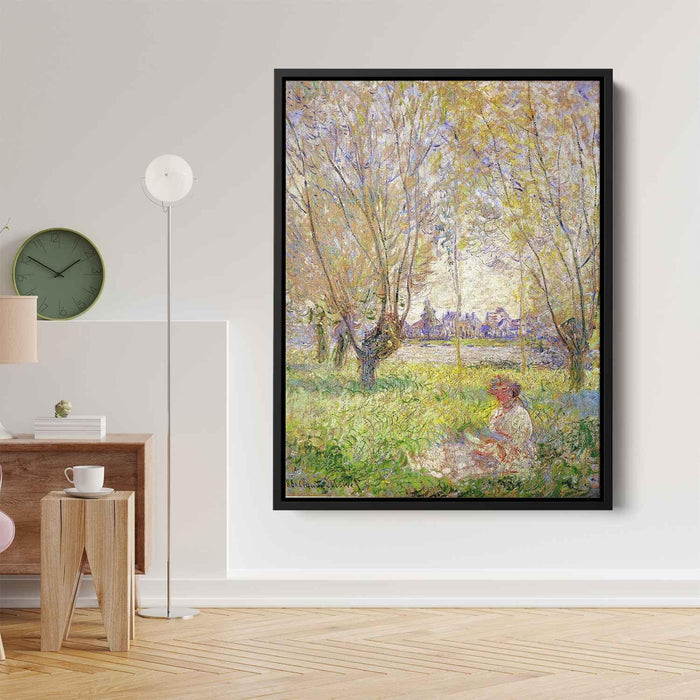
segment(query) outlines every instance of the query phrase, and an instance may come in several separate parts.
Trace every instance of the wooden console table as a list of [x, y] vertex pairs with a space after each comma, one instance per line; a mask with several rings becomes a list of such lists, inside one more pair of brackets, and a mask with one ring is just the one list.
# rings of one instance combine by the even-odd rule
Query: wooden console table
[[16, 526], [16, 537], [11, 547], [0, 556], [0, 574], [40, 574], [41, 562], [40, 530], [41, 514], [40, 502], [47, 492], [61, 490], [70, 486], [62, 472], [66, 467], [84, 464], [105, 465], [105, 485], [119, 491], [133, 491], [135, 495], [135, 558], [137, 575], [145, 573], [151, 561], [152, 509], [153, 436], [148, 434], [111, 434], [101, 440], [36, 440], [29, 435], [21, 435], [14, 439], [0, 441], [0, 462], [3, 468], [3, 487], [0, 493], [0, 507], [14, 519]]

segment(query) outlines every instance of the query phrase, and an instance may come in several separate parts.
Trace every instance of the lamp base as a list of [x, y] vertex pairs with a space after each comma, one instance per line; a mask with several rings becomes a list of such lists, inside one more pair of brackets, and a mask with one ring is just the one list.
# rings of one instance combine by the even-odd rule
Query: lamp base
[[13, 439], [15, 436], [5, 428], [1, 421], [0, 422], [0, 440]]
[[193, 608], [181, 607], [173, 607], [168, 610], [166, 607], [155, 607], [151, 608], [145, 608], [137, 611], [137, 615], [144, 618], [167, 619], [191, 619], [199, 614], [199, 610]]

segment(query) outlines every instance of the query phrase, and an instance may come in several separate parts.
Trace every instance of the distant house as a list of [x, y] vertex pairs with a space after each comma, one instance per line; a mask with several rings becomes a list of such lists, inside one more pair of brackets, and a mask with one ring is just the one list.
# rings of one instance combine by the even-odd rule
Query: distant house
[[443, 326], [448, 337], [455, 337], [455, 325], [457, 314], [456, 312], [448, 311], [443, 314], [442, 321]]
[[404, 323], [404, 336], [408, 338], [430, 340], [450, 338], [450, 333], [444, 322], [439, 320], [429, 299], [426, 299], [423, 311], [419, 320], [412, 324]]
[[506, 310], [502, 307], [498, 307], [495, 311], [488, 311], [486, 315], [485, 324], [488, 328], [486, 337], [493, 338], [507, 338], [511, 319]]
[[475, 338], [479, 337], [482, 324], [475, 312], [471, 312], [463, 314], [461, 319], [455, 324], [456, 333], [459, 337], [464, 339], [469, 338]]
[[459, 337], [464, 339], [469, 338], [477, 338], [480, 334], [481, 322], [475, 312], [465, 313], [458, 319], [456, 312], [448, 311], [443, 314], [442, 319], [442, 324], [444, 328], [444, 337], [448, 338]]
[[[404, 323], [404, 334], [406, 338], [433, 340], [459, 337], [463, 339], [476, 338], [493, 338], [511, 340], [517, 339], [520, 335], [522, 322], [520, 318], [511, 318], [504, 307], [498, 307], [493, 311], [488, 311], [483, 322], [475, 312], [467, 312], [460, 315], [453, 311], [444, 312], [439, 320], [431, 313], [424, 312], [421, 319], [412, 324]], [[539, 337], [539, 324], [535, 324], [531, 319], [527, 319], [523, 326], [523, 335], [533, 337]], [[426, 306], [432, 312], [432, 307]]]
[[404, 323], [404, 334], [406, 338], [413, 339], [422, 339], [426, 340], [443, 339], [450, 337], [443, 322], [427, 323], [422, 319], [412, 324]]
[[499, 307], [494, 311], [487, 312], [485, 324], [482, 327], [483, 337], [509, 339], [514, 339], [519, 337], [520, 331], [521, 319], [512, 319], [503, 307]]
[[405, 337], [410, 339], [422, 337], [423, 334], [422, 323], [423, 322], [419, 321], [412, 324], [406, 323], [404, 325], [404, 333]]

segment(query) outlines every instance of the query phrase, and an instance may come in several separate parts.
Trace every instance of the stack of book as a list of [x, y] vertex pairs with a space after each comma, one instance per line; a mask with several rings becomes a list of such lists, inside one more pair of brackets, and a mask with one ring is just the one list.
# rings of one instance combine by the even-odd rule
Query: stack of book
[[45, 417], [36, 418], [34, 425], [34, 439], [100, 439], [106, 437], [106, 416], [70, 416], [65, 418]]

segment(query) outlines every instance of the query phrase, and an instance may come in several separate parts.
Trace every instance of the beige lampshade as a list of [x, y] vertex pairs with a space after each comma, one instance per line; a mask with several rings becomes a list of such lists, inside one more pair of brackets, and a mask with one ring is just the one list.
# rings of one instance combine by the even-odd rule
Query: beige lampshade
[[0, 296], [0, 363], [34, 363], [38, 361], [37, 354], [37, 296]]

